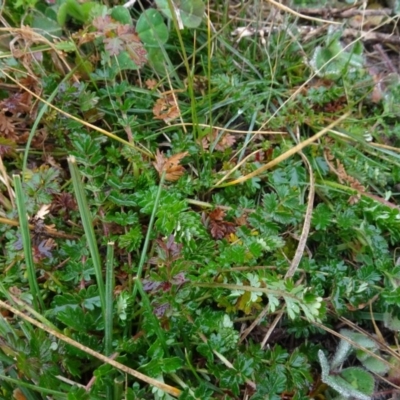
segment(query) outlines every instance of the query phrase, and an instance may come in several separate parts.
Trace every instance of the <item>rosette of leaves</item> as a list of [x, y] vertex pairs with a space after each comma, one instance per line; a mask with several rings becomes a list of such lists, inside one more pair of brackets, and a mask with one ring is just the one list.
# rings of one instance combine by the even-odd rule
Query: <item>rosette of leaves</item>
[[[321, 380], [336, 391], [339, 395], [334, 399], [344, 399], [353, 398], [361, 400], [370, 400], [373, 393], [375, 384], [375, 380], [371, 372], [378, 375], [383, 375], [387, 373], [389, 369], [388, 364], [382, 361], [377, 342], [362, 334], [345, 329], [339, 332], [344, 337], [340, 342], [330, 363], [321, 349], [318, 354], [321, 367]], [[342, 369], [341, 367], [351, 354], [354, 354], [364, 368], [358, 367], [350, 367]], [[349, 341], [356, 343], [359, 347], [354, 347]], [[371, 355], [372, 352], [376, 356]]]

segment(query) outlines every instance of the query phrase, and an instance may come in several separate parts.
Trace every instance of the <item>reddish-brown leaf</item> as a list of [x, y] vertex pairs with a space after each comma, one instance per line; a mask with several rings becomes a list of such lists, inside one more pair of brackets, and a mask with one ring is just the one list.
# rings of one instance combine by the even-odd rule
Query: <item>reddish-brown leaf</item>
[[210, 220], [218, 221], [222, 221], [226, 214], [225, 211], [219, 208], [216, 208], [216, 209], [210, 212], [209, 216]]
[[153, 108], [154, 118], [162, 120], [167, 123], [179, 117], [180, 113], [179, 107], [175, 100], [174, 96], [171, 94], [167, 94], [169, 95], [165, 95], [157, 100]]
[[208, 149], [209, 148], [211, 143], [216, 143], [214, 142], [218, 140], [219, 141], [215, 144], [214, 149], [218, 151], [223, 151], [233, 146], [233, 145], [236, 141], [236, 138], [232, 135], [228, 133], [226, 133], [219, 137], [220, 133], [217, 129], [213, 129], [212, 133], [206, 136], [202, 139], [202, 145], [204, 149]]
[[218, 208], [209, 213], [209, 227], [211, 235], [215, 239], [221, 239], [225, 237], [230, 234], [235, 232], [236, 228], [235, 224], [231, 222], [224, 221], [225, 213], [222, 209]]
[[210, 221], [210, 232], [213, 238], [216, 239], [222, 239], [225, 235], [226, 232], [225, 232], [223, 224], [219, 224], [214, 221]]
[[232, 147], [235, 142], [236, 142], [236, 138], [232, 135], [228, 133], [227, 133], [223, 135], [215, 147], [216, 150], [223, 151], [228, 148]]
[[18, 400], [26, 400], [27, 398], [25, 396], [19, 388], [18, 388], [13, 391], [13, 399]]
[[135, 64], [140, 67], [144, 65], [147, 61], [147, 53], [134, 28], [127, 24], [122, 24], [114, 20], [109, 16], [102, 17], [96, 17], [91, 24], [99, 31], [96, 33], [103, 37], [105, 49], [110, 55], [117, 55], [124, 51], [126, 51]]
[[118, 37], [110, 37], [104, 39], [104, 45], [105, 50], [109, 52], [110, 55], [115, 56], [113, 55], [118, 55], [124, 49], [123, 45], [124, 45], [123, 41]]
[[144, 82], [146, 86], [149, 90], [152, 90], [156, 88], [157, 86], [157, 81], [154, 79], [148, 79]]
[[93, 19], [92, 25], [100, 32], [98, 33], [106, 33], [110, 31], [115, 30], [119, 24], [109, 15], [104, 15], [106, 16], [99, 16]]
[[1, 136], [6, 137], [12, 137], [14, 132], [15, 132], [15, 127], [13, 122], [10, 117], [8, 117], [3, 113], [5, 112], [0, 112], [0, 130]]
[[3, 110], [7, 110], [9, 112], [13, 114], [23, 113], [27, 113], [31, 110], [32, 96], [29, 92], [17, 92], [5, 99], [0, 102], [0, 106]]
[[132, 60], [136, 65], [140, 67], [147, 63], [147, 52], [145, 49], [137, 36], [135, 36], [135, 39], [133, 39], [128, 42], [125, 39], [125, 47], [127, 52]]
[[184, 174], [185, 170], [183, 166], [179, 165], [180, 161], [189, 153], [187, 152], [179, 153], [174, 155], [167, 159], [158, 149], [156, 155], [156, 160], [153, 164], [160, 176], [161, 176], [165, 170], [165, 174], [166, 172], [165, 179], [168, 181], [176, 181]]

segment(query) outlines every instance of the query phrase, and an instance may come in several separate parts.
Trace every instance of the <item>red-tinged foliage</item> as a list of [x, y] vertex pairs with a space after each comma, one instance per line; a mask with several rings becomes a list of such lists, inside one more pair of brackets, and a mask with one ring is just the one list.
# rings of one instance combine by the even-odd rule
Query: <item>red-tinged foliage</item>
[[124, 49], [124, 42], [118, 37], [112, 37], [104, 39], [105, 49], [111, 56], [119, 55], [117, 54], [121, 53]]
[[230, 234], [236, 232], [236, 227], [234, 223], [223, 220], [226, 214], [221, 208], [217, 208], [210, 213], [209, 214], [209, 229], [211, 234], [214, 239], [221, 239]]
[[137, 66], [142, 67], [147, 61], [147, 53], [143, 46], [143, 45], [133, 26], [122, 24], [116, 21], [108, 15], [96, 17], [91, 24], [97, 29], [98, 34], [104, 37], [103, 42], [104, 40], [105, 50], [112, 56], [116, 56], [125, 50]]
[[54, 195], [52, 204], [51, 205], [51, 212], [54, 214], [64, 214], [65, 219], [69, 219], [70, 210], [71, 211], [76, 210], [77, 208], [77, 204], [74, 197], [69, 193], [67, 192], [63, 192]]
[[36, 245], [34, 245], [32, 250], [33, 252], [33, 258], [35, 263], [39, 263], [41, 260], [46, 259], [52, 259], [52, 251], [56, 246], [56, 245], [55, 241], [51, 238], [46, 238], [48, 239], [43, 239], [41, 242]]
[[100, 33], [108, 34], [111, 31], [117, 30], [116, 29], [119, 24], [118, 22], [113, 19], [110, 15], [106, 15], [104, 16], [99, 16], [93, 19], [92, 24], [98, 31]]
[[16, 142], [10, 139], [7, 139], [0, 137], [0, 156], [2, 157], [4, 156], [13, 154], [16, 148]]

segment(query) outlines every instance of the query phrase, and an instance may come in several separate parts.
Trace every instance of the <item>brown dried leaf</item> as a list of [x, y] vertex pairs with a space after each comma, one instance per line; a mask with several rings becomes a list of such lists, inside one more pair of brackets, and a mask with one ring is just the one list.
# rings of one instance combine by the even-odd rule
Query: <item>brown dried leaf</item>
[[[329, 148], [325, 148], [324, 151], [325, 159], [330, 169], [338, 178], [339, 182], [343, 184], [346, 183], [353, 189], [358, 190], [356, 191], [360, 192], [350, 197], [349, 202], [351, 204], [355, 204], [359, 201], [361, 197], [361, 193], [365, 193], [366, 189], [357, 179], [349, 175], [345, 169], [344, 165], [342, 164], [340, 160], [336, 159], [332, 153]], [[333, 163], [334, 159], [336, 162], [336, 168]]]
[[14, 135], [12, 134], [15, 132], [15, 128], [14, 124], [11, 119], [4, 114], [4, 112], [0, 112], [0, 130], [1, 136], [7, 138]]
[[358, 203], [361, 199], [361, 195], [359, 192], [358, 194], [350, 196], [349, 200], [348, 201], [350, 205], [353, 205]]
[[[218, 142], [215, 146], [215, 150], [222, 151], [233, 146], [233, 145], [236, 141], [236, 138], [232, 135], [228, 133], [225, 133], [227, 134], [223, 134], [219, 139]], [[202, 145], [203, 149], [207, 149], [210, 147], [210, 143], [214, 143], [218, 138], [219, 134], [219, 132], [217, 129], [213, 129], [212, 133], [210, 135], [206, 136], [202, 139]]]
[[245, 213], [240, 216], [236, 218], [235, 219], [236, 224], [239, 226], [246, 226], [248, 224], [247, 217], [247, 213], [246, 215]]
[[27, 113], [31, 110], [32, 96], [29, 92], [18, 92], [13, 94], [9, 97], [5, 99], [0, 102], [0, 106], [3, 110], [5, 109], [9, 112], [13, 114], [23, 113]]
[[152, 90], [156, 88], [157, 86], [158, 85], [156, 80], [154, 79], [148, 79], [144, 82], [146, 87], [150, 90]]
[[223, 151], [228, 148], [232, 147], [235, 142], [236, 142], [236, 138], [232, 135], [228, 133], [224, 134], [226, 135], [223, 135], [215, 147], [216, 150]]
[[18, 400], [26, 400], [27, 398], [25, 396], [19, 388], [18, 388], [13, 391], [13, 399]]
[[180, 113], [179, 107], [175, 100], [174, 96], [171, 94], [167, 94], [169, 95], [165, 95], [157, 100], [153, 108], [154, 118], [162, 120], [167, 123], [179, 117]]
[[128, 53], [133, 62], [140, 67], [144, 65], [147, 61], [147, 53], [134, 28], [127, 24], [122, 24], [116, 21], [109, 16], [102, 17], [96, 17], [91, 24], [99, 31], [97, 33], [104, 38], [105, 50], [109, 52], [110, 55], [117, 55], [124, 51]]
[[167, 159], [158, 149], [155, 157], [156, 161], [152, 163], [158, 172], [160, 176], [160, 178], [164, 171], [166, 172], [165, 179], [168, 181], [176, 181], [184, 174], [185, 170], [183, 166], [179, 165], [181, 159], [185, 157], [189, 153], [187, 152], [179, 153], [174, 155]]

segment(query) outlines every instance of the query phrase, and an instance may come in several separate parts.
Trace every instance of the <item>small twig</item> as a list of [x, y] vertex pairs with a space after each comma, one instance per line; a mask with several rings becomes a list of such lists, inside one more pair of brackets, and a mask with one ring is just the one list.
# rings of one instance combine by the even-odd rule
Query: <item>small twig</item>
[[123, 5], [123, 7], [128, 8], [132, 6], [136, 3], [137, 0], [129, 0], [128, 2]]
[[372, 41], [382, 43], [387, 43], [396, 45], [400, 45], [400, 37], [395, 35], [369, 31], [362, 31], [355, 29], [348, 28], [343, 30], [343, 37], [352, 37], [357, 38], [363, 41]]
[[239, 343], [239, 344], [243, 342], [245, 339], [253, 330], [259, 323], [264, 317], [267, 313], [269, 308], [269, 305], [267, 305], [259, 314], [256, 318], [248, 328], [244, 330], [240, 338]]
[[391, 12], [390, 8], [374, 9], [369, 9], [365, 10], [359, 9], [355, 9], [352, 5], [351, 8], [341, 9], [333, 9], [321, 8], [317, 9], [309, 8], [305, 8], [297, 9], [298, 12], [305, 15], [316, 16], [321, 16], [324, 18], [334, 17], [335, 18], [349, 18], [360, 15], [365, 16], [390, 16]]
[[276, 326], [282, 317], [284, 312], [284, 310], [286, 307], [285, 305], [279, 312], [272, 323], [267, 332], [261, 344], [261, 349], [263, 349], [272, 333], [275, 329]]
[[[302, 231], [295, 255], [292, 260], [291, 264], [285, 276], [285, 279], [292, 278], [297, 269], [305, 250], [307, 240], [310, 228], [315, 194], [315, 181], [311, 165], [301, 150], [299, 153], [307, 167], [310, 177], [310, 185], [308, 199], [308, 203]], [[244, 331], [240, 339], [239, 344], [243, 341], [258, 324], [263, 317], [267, 314], [269, 306], [268, 304], [260, 313], [250, 326]], [[268, 330], [261, 344], [261, 348], [263, 348], [282, 317], [284, 309], [282, 309], [277, 315]]]
[[309, 172], [310, 178], [308, 200], [307, 208], [304, 220], [303, 228], [295, 255], [293, 258], [291, 265], [287, 272], [285, 276], [286, 279], [293, 277], [294, 274], [300, 262], [304, 252], [310, 228], [314, 201], [315, 191], [315, 181], [314, 176], [311, 165], [305, 155], [300, 151], [300, 155], [307, 166]]
[[[247, 181], [247, 180], [257, 176], [269, 169], [277, 165], [288, 158], [297, 153], [327, 133], [337, 125], [344, 121], [352, 113], [348, 112], [339, 118], [317, 133], [316, 134], [293, 147], [289, 150], [277, 157], [273, 160], [262, 166], [250, 173], [227, 183], [223, 184], [224, 181], [234, 172], [235, 168], [233, 168], [222, 178], [213, 186], [216, 187], [221, 187], [235, 185]], [[246, 159], [242, 160], [242, 164], [243, 163]]]
[[274, 0], [266, 0], [271, 4], [285, 12], [287, 12], [296, 16], [303, 19], [320, 22], [327, 24], [338, 25], [342, 25], [342, 23], [340, 22], [326, 20], [309, 16], [300, 13], [284, 5], [279, 3]]
[[[295, 255], [292, 260], [291, 265], [286, 274], [284, 279], [288, 279], [292, 277], [296, 271], [304, 252], [310, 228], [314, 201], [315, 191], [315, 181], [314, 176], [311, 165], [301, 150], [299, 153], [307, 167], [310, 177], [310, 183], [307, 208], [302, 231]], [[273, 331], [280, 320], [282, 318], [284, 309], [282, 309], [280, 313], [276, 316], [273, 322], [267, 332], [261, 344], [261, 348], [263, 349]]]

